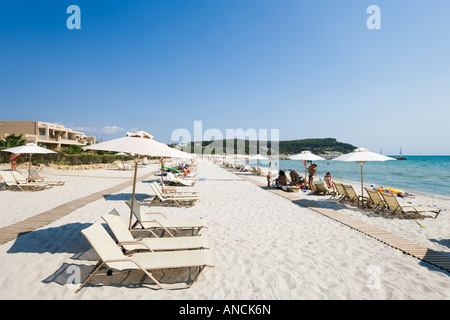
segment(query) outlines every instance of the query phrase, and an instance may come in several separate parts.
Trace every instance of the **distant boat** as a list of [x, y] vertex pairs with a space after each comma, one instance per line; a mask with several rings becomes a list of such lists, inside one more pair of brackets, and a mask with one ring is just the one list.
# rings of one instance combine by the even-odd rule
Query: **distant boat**
[[395, 159], [400, 160], [406, 160], [408, 159], [402, 156], [402, 151], [400, 147], [400, 156], [398, 157], [394, 157]]

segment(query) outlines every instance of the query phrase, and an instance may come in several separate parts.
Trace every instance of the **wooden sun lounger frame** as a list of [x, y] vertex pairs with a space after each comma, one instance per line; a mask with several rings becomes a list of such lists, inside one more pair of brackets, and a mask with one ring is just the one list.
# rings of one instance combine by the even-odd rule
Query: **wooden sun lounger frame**
[[389, 211], [393, 214], [395, 214], [394, 218], [398, 216], [401, 213], [405, 214], [412, 213], [416, 213], [420, 215], [423, 212], [437, 213], [434, 218], [435, 220], [441, 211], [441, 209], [423, 206], [405, 206], [401, 205], [393, 194], [389, 193], [380, 193]]
[[369, 201], [367, 201], [366, 206], [366, 208], [369, 208], [369, 206], [373, 206], [372, 210], [376, 213], [380, 213], [386, 209], [386, 204], [379, 192], [379, 191], [366, 187], [364, 187], [369, 197]]
[[[336, 186], [337, 193], [340, 197], [338, 198], [338, 202], [342, 202], [346, 200], [348, 196], [346, 192], [344, 187], [343, 187], [342, 183], [336, 182], [334, 182], [335, 188]], [[332, 198], [336, 195], [332, 195], [332, 197], [330, 198]]]
[[352, 185], [342, 184], [345, 190], [347, 199], [350, 203], [350, 205], [353, 205], [355, 202], [356, 201], [358, 206], [361, 204], [362, 207], [364, 203], [364, 200], [368, 201], [368, 198], [362, 195], [358, 195], [354, 189]]

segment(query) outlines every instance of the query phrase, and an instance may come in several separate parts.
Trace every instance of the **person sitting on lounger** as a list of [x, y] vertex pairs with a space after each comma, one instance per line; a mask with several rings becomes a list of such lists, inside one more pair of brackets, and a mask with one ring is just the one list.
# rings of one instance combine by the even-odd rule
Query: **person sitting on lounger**
[[191, 173], [190, 168], [189, 170], [189, 166], [185, 166], [181, 169], [183, 170], [183, 175], [185, 176]]
[[330, 189], [334, 189], [332, 190], [336, 191], [336, 189], [332, 180], [332, 178], [330, 172], [327, 172], [325, 176], [324, 177], [324, 182], [325, 180], [327, 187]]
[[283, 186], [288, 186], [287, 177], [284, 171], [280, 169], [278, 177], [276, 181], [277, 187], [281, 188]]
[[304, 178], [301, 176], [299, 176], [299, 184], [298, 184], [301, 189], [308, 189], [308, 184], [306, 180], [306, 178]]
[[290, 173], [291, 180], [291, 184], [294, 185], [298, 185], [300, 181], [300, 178], [298, 173], [294, 170], [293, 169]]

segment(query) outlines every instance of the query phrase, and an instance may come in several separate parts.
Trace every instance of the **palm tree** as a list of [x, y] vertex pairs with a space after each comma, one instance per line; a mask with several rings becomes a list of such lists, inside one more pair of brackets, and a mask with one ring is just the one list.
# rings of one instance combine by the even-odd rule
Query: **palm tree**
[[22, 134], [17, 135], [13, 134], [10, 134], [6, 136], [1, 140], [0, 141], [0, 147], [2, 147], [11, 148], [20, 146], [25, 145], [26, 141], [27, 141], [24, 135]]

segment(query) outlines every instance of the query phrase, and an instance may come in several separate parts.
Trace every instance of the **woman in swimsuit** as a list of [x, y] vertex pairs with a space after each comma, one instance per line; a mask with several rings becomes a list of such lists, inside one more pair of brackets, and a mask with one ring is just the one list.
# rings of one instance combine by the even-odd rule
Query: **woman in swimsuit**
[[333, 189], [334, 191], [336, 190], [333, 182], [331, 176], [330, 172], [327, 172], [325, 176], [324, 175], [324, 180], [326, 183], [326, 184], [329, 189]]
[[315, 190], [314, 186], [313, 185], [313, 181], [314, 175], [317, 171], [317, 165], [311, 163], [311, 164], [308, 169], [309, 174], [308, 177], [309, 178], [308, 182], [310, 190]]
[[17, 161], [21, 158], [21, 154], [19, 153], [15, 153], [11, 155], [10, 156], [9, 158], [11, 162], [11, 169], [12, 171], [16, 171]]

